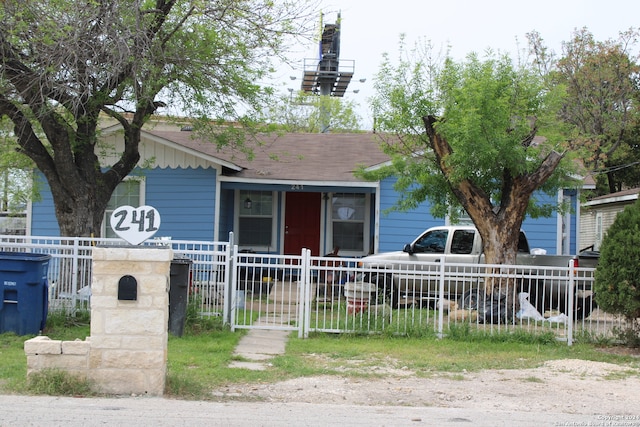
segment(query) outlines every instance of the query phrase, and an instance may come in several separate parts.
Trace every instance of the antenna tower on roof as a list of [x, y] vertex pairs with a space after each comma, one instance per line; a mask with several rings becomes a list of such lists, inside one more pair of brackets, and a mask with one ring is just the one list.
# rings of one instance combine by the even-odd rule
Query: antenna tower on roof
[[[334, 24], [323, 24], [323, 16], [321, 12], [320, 21], [321, 33], [319, 39], [319, 58], [305, 59], [304, 64], [303, 79], [300, 87], [303, 92], [323, 96], [343, 97], [354, 74], [355, 60], [340, 60], [340, 39], [341, 17], [340, 12]], [[324, 111], [322, 120], [323, 124], [321, 132], [328, 132], [329, 122], [328, 112]]]

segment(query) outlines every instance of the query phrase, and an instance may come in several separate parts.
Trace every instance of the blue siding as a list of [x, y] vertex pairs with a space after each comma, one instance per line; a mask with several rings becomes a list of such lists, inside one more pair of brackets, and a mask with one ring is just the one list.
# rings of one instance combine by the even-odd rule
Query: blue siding
[[[547, 254], [554, 255], [558, 254], [558, 222], [560, 219], [556, 211], [551, 217], [534, 219], [527, 216], [522, 227], [527, 235], [531, 248], [541, 248], [546, 250]], [[577, 227], [576, 209], [579, 202], [576, 196], [576, 191], [565, 190], [565, 194], [570, 196], [571, 207], [570, 222], [571, 232], [570, 237], [570, 254], [576, 254], [576, 241], [578, 232]], [[557, 203], [556, 195], [550, 196], [543, 193], [536, 193], [535, 196], [540, 203], [553, 204]]]
[[[445, 224], [445, 220], [433, 218], [430, 213], [430, 204], [426, 202], [422, 203], [417, 209], [409, 212], [392, 212], [385, 215], [385, 210], [393, 206], [397, 201], [399, 196], [393, 188], [394, 179], [385, 179], [381, 184], [379, 231], [379, 252], [401, 250], [404, 244], [412, 241], [423, 231], [428, 228]], [[527, 235], [531, 248], [541, 248], [546, 250], [548, 254], [556, 254], [558, 216], [554, 213], [551, 217], [534, 219], [529, 217], [525, 218], [522, 228]], [[572, 213], [571, 218], [571, 251], [575, 254], [576, 222], [576, 216]], [[556, 199], [545, 194], [536, 194], [537, 200], [547, 203], [555, 203]], [[575, 195], [571, 199], [575, 208], [576, 200]]]
[[[545, 218], [532, 218], [527, 216], [523, 222], [522, 228], [526, 234], [531, 248], [540, 248], [546, 250], [547, 254], [556, 254], [557, 238], [557, 223], [558, 219], [555, 213], [551, 217]], [[533, 196], [541, 203], [550, 204], [555, 204], [557, 201], [556, 196], [552, 197], [542, 193], [537, 193]]]
[[[234, 210], [234, 189], [222, 189], [220, 196], [220, 217], [215, 219], [216, 184], [217, 174], [214, 169], [156, 169], [136, 172], [145, 177], [145, 203], [156, 208], [160, 213], [162, 221], [160, 229], [155, 236], [169, 236], [176, 240], [227, 240], [229, 232], [233, 230]], [[378, 252], [401, 250], [404, 244], [410, 242], [425, 229], [444, 224], [446, 220], [433, 218], [430, 213], [430, 203], [424, 202], [417, 209], [407, 212], [385, 211], [394, 206], [400, 195], [392, 188], [395, 180], [391, 178], [380, 182], [380, 205], [378, 237]], [[59, 228], [55, 217], [52, 196], [46, 181], [37, 173], [41, 181], [41, 200], [32, 204], [32, 235], [59, 236]], [[531, 247], [545, 249], [548, 254], [556, 254], [558, 216], [554, 214], [549, 218], [534, 219], [527, 217], [522, 226], [527, 234]], [[575, 211], [570, 215], [571, 225], [571, 252], [575, 253], [577, 232]], [[540, 202], [555, 202], [555, 198], [538, 194]], [[214, 237], [215, 221], [219, 221], [219, 235]], [[571, 195], [574, 209], [578, 202], [574, 191]], [[281, 209], [282, 195], [278, 194], [278, 205]], [[281, 221], [282, 216], [280, 211], [276, 220]], [[376, 211], [372, 205], [372, 215]], [[278, 247], [283, 243], [278, 240]], [[278, 231], [277, 238], [282, 235]], [[279, 230], [283, 226], [279, 223]]]
[[[193, 168], [183, 169], [166, 169], [136, 171], [136, 175], [145, 176], [145, 204], [152, 206], [157, 209], [161, 216], [161, 226], [155, 236], [169, 236], [177, 240], [214, 240], [216, 171], [213, 169]], [[60, 232], [55, 216], [52, 196], [48, 185], [44, 182], [40, 187], [41, 200], [33, 204], [32, 235], [53, 236], [59, 236]]]
[[157, 169], [142, 172], [146, 178], [145, 203], [157, 209], [161, 216], [161, 226], [155, 236], [169, 236], [177, 240], [214, 240], [216, 173], [215, 169], [170, 169]]
[[[285, 212], [284, 203], [284, 193], [278, 191], [277, 196], [276, 230], [284, 230], [285, 225], [284, 222], [284, 216]], [[276, 234], [276, 246], [269, 251], [275, 253], [280, 253], [284, 252], [284, 234], [278, 231]]]
[[555, 214], [551, 217], [547, 218], [540, 218], [534, 219], [527, 217], [523, 223], [522, 228], [526, 234], [531, 249], [536, 248], [540, 248], [545, 249], [547, 254], [556, 254], [557, 226], [557, 217]]
[[34, 176], [37, 183], [40, 196], [40, 200], [36, 202], [32, 203], [32, 214], [31, 235], [38, 236], [60, 236], [60, 231], [56, 217], [52, 194], [48, 184], [41, 172], [36, 170]]
[[426, 229], [435, 226], [444, 225], [444, 219], [436, 219], [431, 216], [430, 211], [430, 206], [428, 202], [421, 204], [418, 209], [412, 211], [402, 212], [394, 211], [387, 213], [386, 210], [392, 207], [398, 200], [399, 194], [393, 189], [394, 179], [386, 179], [381, 182], [380, 193], [379, 245], [378, 252], [384, 252], [402, 250], [404, 244], [411, 242], [416, 237]]
[[235, 193], [234, 190], [227, 190], [221, 189], [220, 202], [221, 207], [220, 212], [219, 233], [218, 240], [223, 241], [227, 241], [229, 238], [229, 233], [233, 231], [234, 211], [234, 197]]

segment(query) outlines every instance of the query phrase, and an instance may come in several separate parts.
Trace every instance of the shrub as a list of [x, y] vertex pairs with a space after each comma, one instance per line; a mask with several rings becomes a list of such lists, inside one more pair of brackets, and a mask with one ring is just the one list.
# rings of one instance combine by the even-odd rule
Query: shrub
[[196, 335], [225, 328], [221, 316], [208, 316], [201, 314], [201, 297], [197, 296], [192, 296], [189, 300], [186, 308], [184, 332], [185, 334]]
[[640, 340], [630, 337], [637, 337], [640, 330], [638, 323], [640, 315], [640, 198], [635, 204], [626, 207], [624, 211], [619, 213], [603, 239], [599, 263], [595, 276], [595, 295], [598, 305], [607, 312], [624, 316], [627, 321], [627, 330], [619, 334], [626, 344], [634, 345]]

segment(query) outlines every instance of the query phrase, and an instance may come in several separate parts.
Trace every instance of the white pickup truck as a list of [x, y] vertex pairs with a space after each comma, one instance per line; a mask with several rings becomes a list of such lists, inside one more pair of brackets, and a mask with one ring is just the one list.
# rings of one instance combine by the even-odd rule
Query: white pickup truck
[[[392, 306], [397, 307], [403, 300], [424, 305], [438, 299], [440, 271], [438, 264], [443, 261], [452, 268], [445, 272], [445, 298], [457, 302], [461, 309], [474, 304], [483, 283], [482, 275], [484, 260], [482, 241], [478, 232], [473, 226], [442, 226], [428, 229], [401, 251], [376, 254], [362, 258], [359, 264], [365, 271], [363, 280], [378, 284], [378, 288]], [[568, 281], [561, 276], [560, 270], [546, 272], [540, 267], [567, 267], [573, 259], [575, 266], [595, 268], [599, 257], [598, 252], [586, 252], [576, 256], [531, 254], [526, 235], [521, 231], [517, 257], [518, 271], [516, 275], [517, 291], [529, 293], [529, 300], [541, 314], [548, 309], [567, 313], [566, 287]], [[589, 315], [593, 306], [590, 280], [575, 280], [576, 298], [574, 308], [575, 318], [583, 318]]]

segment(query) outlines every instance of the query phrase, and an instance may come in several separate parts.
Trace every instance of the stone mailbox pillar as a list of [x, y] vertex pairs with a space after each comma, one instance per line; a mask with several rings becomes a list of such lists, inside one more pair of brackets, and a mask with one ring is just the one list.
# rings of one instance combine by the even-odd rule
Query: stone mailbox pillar
[[91, 307], [90, 357], [88, 375], [101, 392], [113, 394], [133, 394], [162, 395], [164, 391], [166, 370], [168, 330], [168, 298], [170, 267], [174, 252], [168, 247], [132, 247], [96, 247], [93, 251], [93, 273]]

